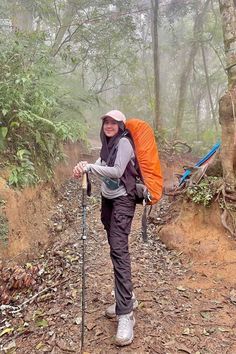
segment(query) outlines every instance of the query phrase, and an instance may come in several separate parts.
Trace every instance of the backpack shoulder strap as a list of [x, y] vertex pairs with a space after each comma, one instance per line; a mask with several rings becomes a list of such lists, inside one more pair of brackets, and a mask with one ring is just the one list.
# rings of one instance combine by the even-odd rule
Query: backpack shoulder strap
[[108, 158], [106, 164], [108, 165], [110, 162], [113, 156], [113, 155], [118, 148], [118, 145], [121, 138], [126, 137], [130, 142], [134, 150], [134, 146], [131, 136], [129, 136], [129, 132], [125, 130], [117, 139], [115, 143], [108, 156]]

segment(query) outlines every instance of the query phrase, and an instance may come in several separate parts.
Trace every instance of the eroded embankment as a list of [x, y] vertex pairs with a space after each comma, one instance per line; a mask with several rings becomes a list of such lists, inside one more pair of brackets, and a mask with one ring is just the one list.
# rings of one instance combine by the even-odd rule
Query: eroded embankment
[[[190, 256], [192, 260], [192, 269], [198, 273], [201, 279], [199, 287], [204, 287], [205, 282], [209, 287], [212, 282], [223, 279], [230, 284], [235, 285], [236, 261], [236, 242], [230, 235], [223, 226], [221, 222], [221, 212], [217, 202], [208, 208], [186, 201], [175, 202], [175, 206], [171, 209], [171, 213], [175, 214], [175, 217], [161, 228], [159, 232], [160, 239], [164, 242], [169, 249], [174, 249], [185, 254]], [[195, 279], [188, 281], [189, 286], [191, 282], [195, 286]]]
[[43, 183], [31, 188], [25, 188], [19, 191], [9, 188], [5, 179], [0, 177], [0, 223], [1, 227], [0, 236], [0, 259], [5, 260], [14, 258], [25, 259], [41, 247], [49, 242], [51, 237], [50, 226], [50, 220], [52, 212], [52, 208], [56, 201], [55, 197], [58, 189], [61, 184], [72, 175], [72, 171], [73, 167], [83, 153], [84, 148], [79, 143], [71, 144], [65, 145], [64, 152], [67, 157], [65, 161], [56, 167], [54, 179], [49, 183]]

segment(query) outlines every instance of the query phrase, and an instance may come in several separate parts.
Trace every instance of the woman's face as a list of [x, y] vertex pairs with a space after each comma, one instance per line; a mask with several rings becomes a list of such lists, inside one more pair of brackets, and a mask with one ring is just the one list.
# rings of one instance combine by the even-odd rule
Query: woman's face
[[105, 135], [110, 138], [115, 136], [118, 132], [119, 131], [119, 127], [117, 123], [113, 118], [109, 117], [105, 117], [104, 120], [103, 126], [103, 130]]

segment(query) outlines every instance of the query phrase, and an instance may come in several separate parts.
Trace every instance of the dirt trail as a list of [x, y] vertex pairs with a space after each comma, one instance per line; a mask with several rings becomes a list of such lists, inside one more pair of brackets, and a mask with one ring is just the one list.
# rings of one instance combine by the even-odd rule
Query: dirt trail
[[[204, 274], [195, 273], [191, 259], [177, 251], [168, 251], [157, 235], [157, 227], [150, 222], [148, 233], [149, 240], [147, 244], [143, 243], [140, 236], [140, 223], [142, 207], [138, 207], [133, 225], [130, 243], [132, 262], [134, 290], [140, 305], [135, 313], [136, 321], [134, 342], [128, 347], [120, 349], [114, 345], [114, 336], [116, 328], [116, 320], [109, 320], [104, 317], [104, 310], [113, 300], [111, 293], [113, 284], [112, 269], [106, 237], [100, 221], [99, 210], [99, 192], [95, 189], [98, 182], [94, 181], [95, 191], [89, 200], [87, 221], [88, 229], [86, 271], [86, 297], [87, 301], [86, 322], [85, 351], [90, 354], [137, 353], [175, 354], [179, 353], [202, 354], [236, 354], [236, 293], [232, 293], [230, 286], [226, 284], [222, 278], [209, 280]], [[22, 354], [45, 353], [59, 354], [64, 353], [80, 353], [81, 293], [81, 209], [78, 213], [79, 200], [78, 196], [79, 184], [74, 181], [67, 181], [58, 197], [58, 203], [52, 219], [56, 241], [37, 259], [27, 265], [29, 269], [36, 264], [39, 268], [35, 284], [22, 292], [12, 290], [12, 305], [17, 306], [37, 294], [31, 303], [26, 303], [20, 311], [14, 314], [12, 312], [13, 308], [4, 309], [0, 321], [0, 337], [1, 353], [18, 353]], [[165, 209], [165, 199], [159, 209]], [[7, 327], [9, 333], [2, 334]], [[191, 280], [191, 287], [186, 286]]]

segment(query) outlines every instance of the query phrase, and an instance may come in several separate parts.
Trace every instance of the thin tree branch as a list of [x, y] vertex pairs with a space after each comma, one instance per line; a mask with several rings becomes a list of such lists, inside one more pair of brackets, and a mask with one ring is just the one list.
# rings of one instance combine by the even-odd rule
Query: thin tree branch
[[59, 73], [57, 74], [60, 75], [64, 75], [69, 74], [75, 71], [78, 66], [80, 63], [81, 62], [77, 62], [71, 70], [65, 72]]
[[106, 88], [99, 92], [96, 92], [96, 94], [100, 94], [107, 91], [114, 89], [117, 89], [122, 86], [130, 86], [130, 84], [120, 84], [118, 85]]
[[210, 47], [211, 47], [217, 56], [220, 62], [222, 67], [224, 70], [227, 76], [227, 69], [226, 69], [224, 64], [217, 50], [210, 41], [209, 43]]
[[60, 18], [58, 12], [56, 2], [57, 1], [53, 0], [55, 10], [56, 16], [58, 20], [60, 27], [62, 26]]

